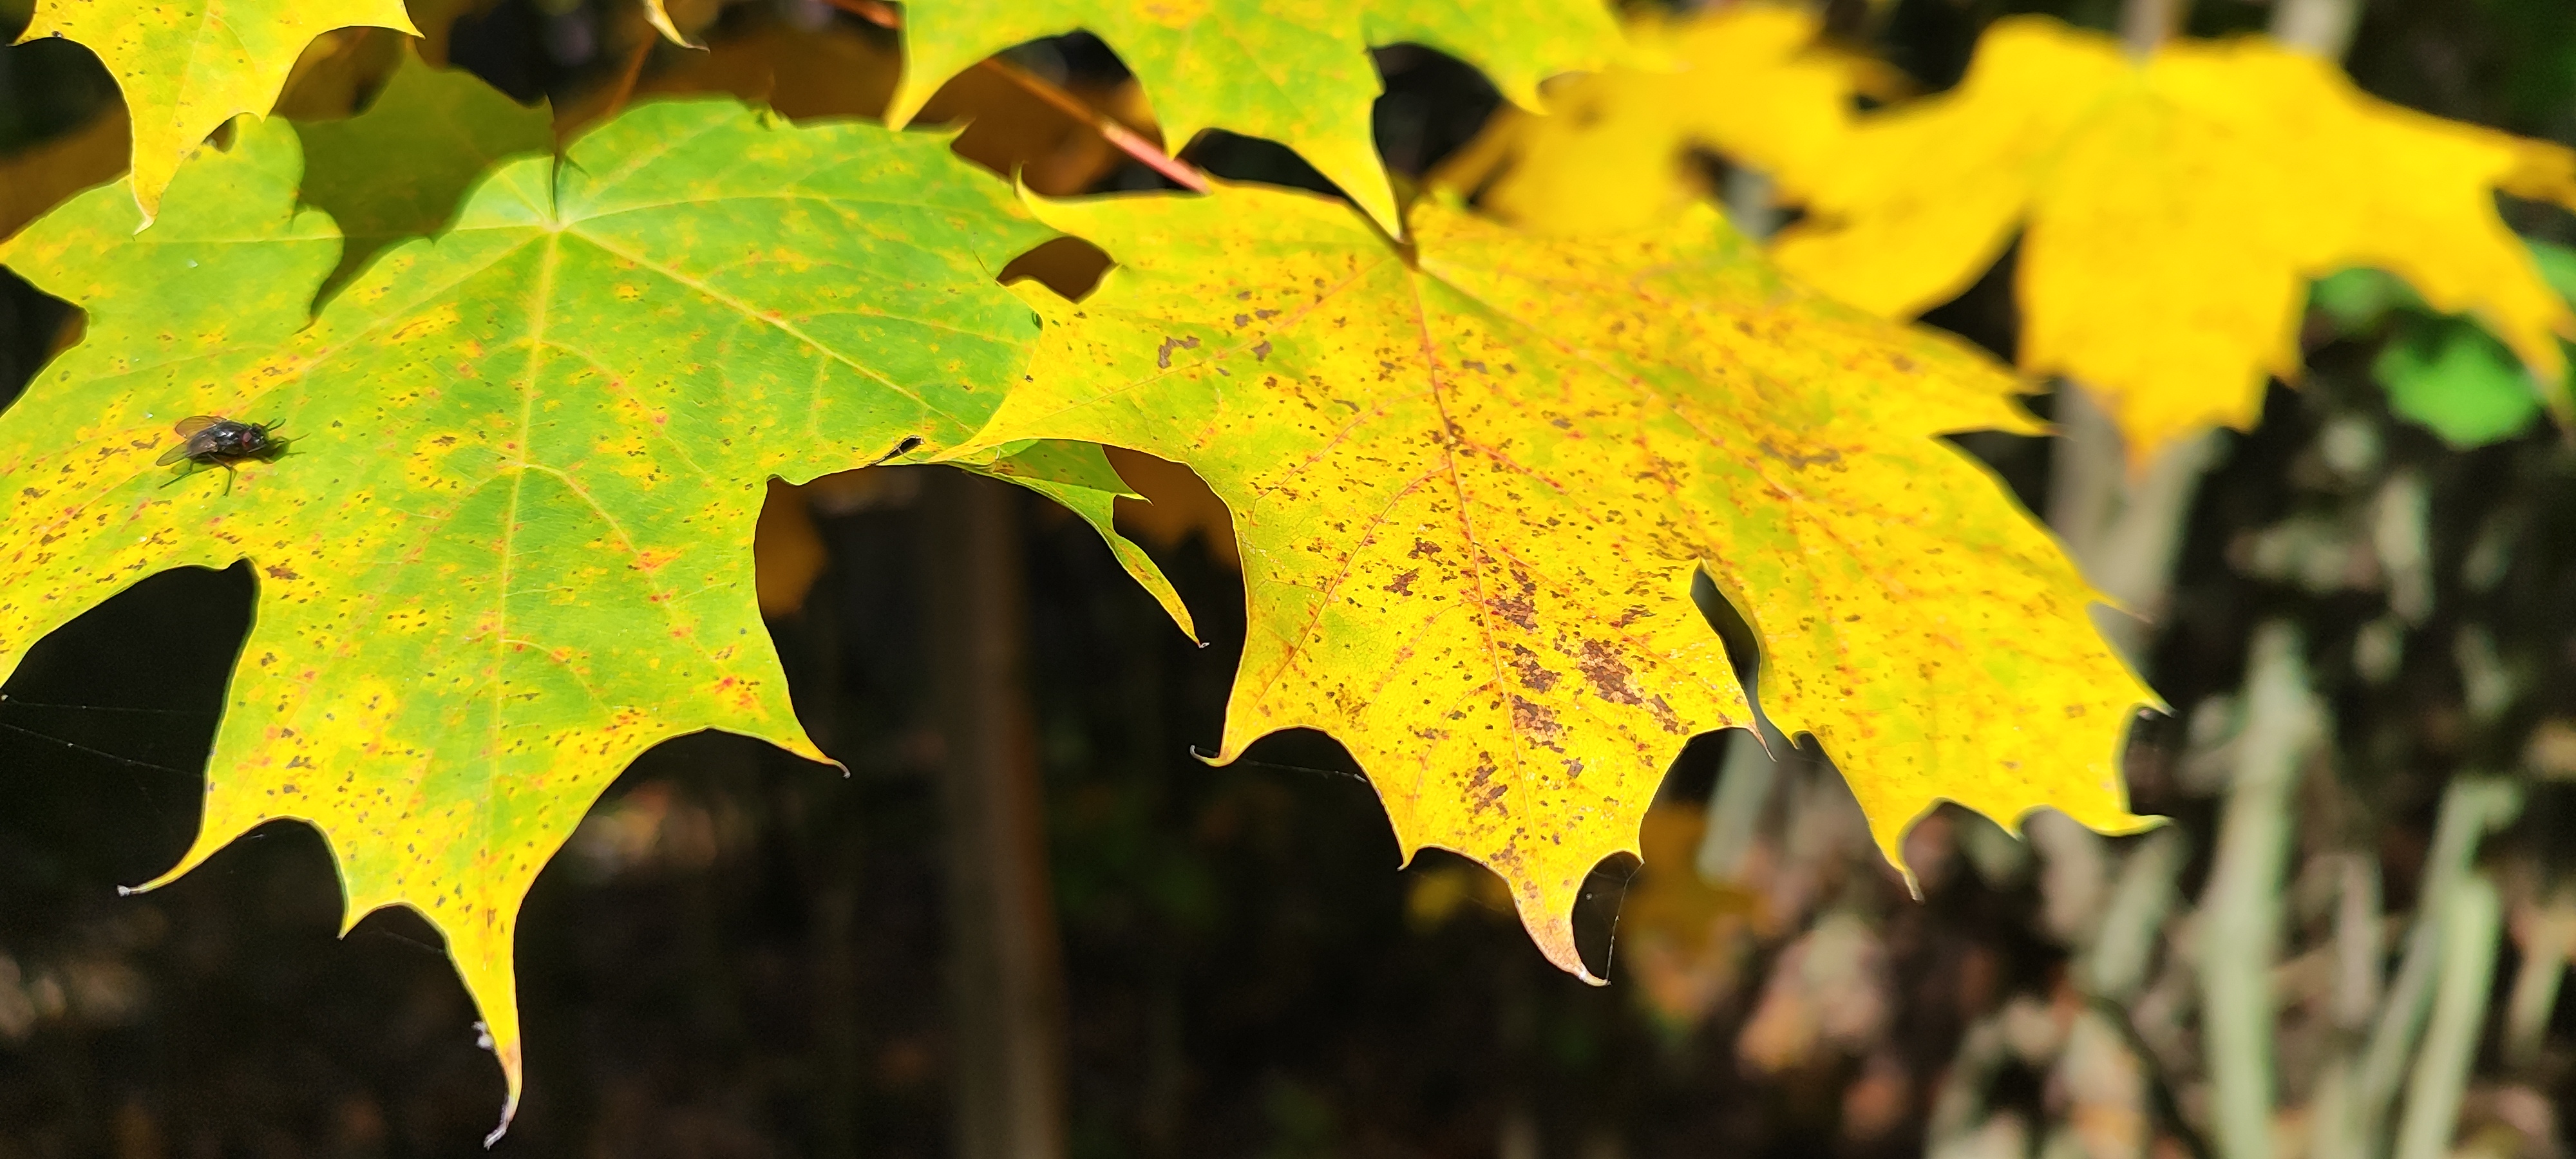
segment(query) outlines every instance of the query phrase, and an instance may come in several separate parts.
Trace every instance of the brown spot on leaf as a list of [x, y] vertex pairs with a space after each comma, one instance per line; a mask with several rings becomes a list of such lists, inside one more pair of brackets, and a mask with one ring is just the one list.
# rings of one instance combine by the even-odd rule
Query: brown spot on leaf
[[273, 564], [264, 568], [265, 573], [274, 579], [291, 581], [301, 577], [287, 565], [281, 564]]
[[1469, 782], [1466, 795], [1469, 799], [1472, 812], [1480, 814], [1489, 808], [1509, 815], [1509, 810], [1501, 801], [1508, 791], [1508, 785], [1495, 783], [1494, 778], [1498, 770], [1490, 752], [1479, 754], [1479, 763]]
[[1516, 732], [1536, 743], [1553, 750], [1563, 751], [1558, 743], [1563, 733], [1563, 726], [1553, 709], [1515, 694], [1511, 699], [1513, 721]]
[[1543, 666], [1534, 651], [1518, 645], [1511, 645], [1514, 656], [1511, 663], [1517, 672], [1523, 685], [1541, 693], [1549, 692], [1562, 678], [1560, 674]]
[[1794, 469], [1803, 470], [1809, 467], [1836, 464], [1842, 457], [1840, 450], [1828, 448], [1816, 452], [1804, 453], [1783, 450], [1765, 438], [1756, 445], [1765, 454], [1786, 463]]
[[1635, 689], [1631, 670], [1610, 645], [1598, 640], [1586, 640], [1578, 664], [1587, 681], [1592, 685], [1596, 696], [1612, 703], [1637, 705], [1643, 702]]
[[1166, 337], [1158, 349], [1157, 363], [1160, 369], [1170, 369], [1173, 351], [1180, 349], [1196, 349], [1200, 344], [1199, 340], [1193, 336], [1180, 338]]

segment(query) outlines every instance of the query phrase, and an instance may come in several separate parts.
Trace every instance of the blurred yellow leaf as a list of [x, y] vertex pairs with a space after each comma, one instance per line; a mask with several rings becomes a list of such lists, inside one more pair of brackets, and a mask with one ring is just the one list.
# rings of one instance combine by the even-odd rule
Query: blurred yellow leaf
[[89, 47], [118, 79], [132, 122], [132, 182], [135, 199], [148, 223], [180, 162], [214, 130], [241, 113], [267, 114], [299, 58], [314, 37], [337, 28], [370, 25], [417, 34], [400, 0], [361, 0], [325, 5], [292, 0], [40, 0], [24, 37], [63, 36]]
[[2113, 39], [2036, 16], [2001, 20], [1986, 33], [1964, 83], [1951, 92], [1860, 119], [1837, 148], [1789, 182], [1807, 194], [1808, 218], [1782, 235], [1775, 256], [1794, 274], [1844, 300], [1890, 316], [1908, 316], [1962, 292], [2020, 235], [2021, 364], [2032, 373], [2065, 373], [2100, 395], [2123, 429], [2134, 466], [2171, 441], [2213, 424], [2244, 427], [2257, 420], [2266, 374], [2295, 379], [2301, 366], [2296, 337], [2306, 280], [2344, 267], [2380, 267], [2406, 278], [2436, 310], [2476, 314], [2548, 382], [2563, 370], [2553, 333], [2576, 333], [2576, 322], [2495, 212], [2495, 190], [2576, 202], [2566, 149], [2408, 111], [2366, 96], [2330, 65], [2257, 36], [2222, 42], [2177, 41], [2138, 64]]
[[2109, 831], [2135, 830], [2115, 764], [2133, 706], [2152, 699], [2091, 627], [2088, 590], [2060, 551], [1983, 469], [1936, 435], [1973, 428], [2032, 429], [2009, 401], [2018, 383], [1956, 344], [1839, 306], [1786, 281], [1704, 205], [1651, 232], [1582, 242], [1536, 238], [1422, 198], [1407, 220], [1416, 244], [1400, 248], [1345, 203], [1291, 191], [1223, 184], [1209, 197], [1131, 196], [1039, 203], [1042, 220], [1099, 245], [1120, 263], [1078, 304], [1023, 285], [1047, 325], [1028, 369], [975, 444], [1058, 437], [1127, 448], [1189, 466], [1229, 508], [1244, 567], [1248, 631], [1218, 760], [1277, 730], [1310, 726], [1340, 739], [1373, 780], [1404, 851], [1441, 847], [1478, 859], [1510, 882], [1525, 925], [1554, 963], [1582, 973], [1569, 918], [1581, 884], [1604, 856], [1631, 851], [1654, 791], [1688, 736], [1751, 721], [1723, 647], [1690, 595], [1703, 569], [1741, 610], [1763, 646], [1765, 707], [1783, 730], [1813, 732], [1841, 765], [1891, 860], [1908, 823], [1943, 798], [2010, 822], [2044, 802]]
[[1691, 1028], [1738, 991], [1751, 936], [1757, 897], [1740, 887], [1708, 884], [1694, 871], [1695, 852], [1705, 828], [1705, 812], [1693, 805], [1649, 809], [1640, 830], [1641, 868], [1629, 887], [1618, 914], [1619, 959], [1652, 1011], [1670, 1027]]
[[1561, 81], [1547, 89], [1547, 114], [1506, 107], [1480, 136], [1432, 175], [1433, 184], [1478, 196], [1480, 209], [1521, 226], [1553, 233], [1620, 232], [1667, 220], [1683, 204], [1708, 193], [1695, 150], [1710, 150], [1767, 173], [1796, 176], [1814, 172], [1847, 130], [1854, 91], [1889, 92], [1891, 69], [1820, 42], [1817, 17], [1802, 7], [1747, 2], [1672, 22], [1648, 20], [1631, 25], [1630, 37], [1659, 68], [1622, 66]]

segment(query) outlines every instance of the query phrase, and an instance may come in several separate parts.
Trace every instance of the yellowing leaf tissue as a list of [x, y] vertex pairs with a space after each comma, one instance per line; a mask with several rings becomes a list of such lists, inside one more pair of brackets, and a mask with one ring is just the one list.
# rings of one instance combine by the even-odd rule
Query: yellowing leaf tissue
[[1971, 428], [2031, 429], [2010, 401], [2015, 382], [1953, 343], [1839, 307], [1781, 278], [1704, 206], [1665, 230], [1607, 241], [1541, 241], [1428, 201], [1414, 209], [1411, 247], [1399, 248], [1338, 202], [1284, 191], [1225, 186], [1208, 198], [1145, 196], [1041, 204], [1042, 219], [1100, 245], [1123, 263], [1082, 303], [1022, 287], [1049, 322], [1031, 367], [979, 441], [1063, 437], [1120, 446], [1191, 465], [1228, 505], [1240, 542], [1250, 622], [1219, 759], [1280, 728], [1313, 727], [1347, 745], [1378, 789], [1404, 851], [1446, 847], [1490, 865], [1511, 884], [1525, 923], [1551, 961], [1581, 973], [1569, 913], [1583, 879], [1604, 856], [1635, 849], [1640, 820], [1669, 763], [1692, 734], [1751, 722], [1722, 646], [1689, 594], [1703, 569], [1751, 622], [1764, 650], [1764, 705], [1784, 730], [1814, 732], [1850, 779], [1891, 861], [1905, 826], [1939, 799], [1955, 799], [2008, 823], [2044, 803], [2108, 832], [2134, 829], [2115, 760], [2134, 707], [2151, 699], [2088, 623], [2089, 591], [2059, 550], [1980, 466], [1936, 435]]

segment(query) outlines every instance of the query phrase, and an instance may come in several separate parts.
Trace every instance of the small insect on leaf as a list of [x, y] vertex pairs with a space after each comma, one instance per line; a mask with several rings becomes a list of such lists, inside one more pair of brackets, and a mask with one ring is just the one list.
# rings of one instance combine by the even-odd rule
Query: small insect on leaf
[[290, 440], [276, 437], [277, 423], [243, 423], [216, 416], [193, 416], [173, 426], [183, 438], [182, 444], [165, 452], [156, 462], [162, 466], [186, 460], [188, 465], [180, 471], [181, 478], [205, 466], [219, 466], [227, 470], [226, 495], [230, 491], [236, 464], [245, 461], [273, 461], [286, 453]]
[[190, 457], [196, 434], [226, 421], [218, 416], [197, 415], [186, 418], [175, 424], [173, 429], [183, 440], [182, 444], [167, 451], [156, 460], [156, 465], [168, 465]]

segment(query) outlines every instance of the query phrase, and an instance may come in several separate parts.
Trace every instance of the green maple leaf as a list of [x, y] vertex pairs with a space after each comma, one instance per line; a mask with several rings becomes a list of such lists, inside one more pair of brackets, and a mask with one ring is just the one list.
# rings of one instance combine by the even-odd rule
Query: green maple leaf
[[1370, 112], [1382, 88], [1367, 48], [1402, 42], [1425, 44], [1481, 68], [1509, 100], [1536, 110], [1538, 82], [1556, 73], [1603, 68], [1623, 51], [1617, 28], [1600, 0], [1517, 0], [1472, 5], [1454, 0], [1100, 0], [923, 0], [904, 9], [906, 72], [887, 113], [891, 124], [903, 125], [953, 74], [1002, 49], [1042, 37], [1089, 29], [1117, 51], [1142, 84], [1167, 139], [1184, 145], [1205, 128], [1221, 128], [1286, 144], [1344, 190], [1390, 232], [1402, 231], [1395, 196], [1373, 144]]
[[1638, 850], [1639, 823], [1687, 738], [1752, 719], [1719, 640], [1692, 602], [1693, 572], [1706, 573], [1742, 613], [1762, 646], [1764, 706], [1784, 731], [1814, 733], [1848, 778], [1884, 854], [1900, 864], [1904, 829], [1939, 800], [1955, 800], [2007, 824], [2045, 804], [2104, 831], [2135, 831], [2116, 763], [2135, 706], [2154, 701], [2090, 624], [2091, 591], [2055, 544], [1981, 467], [1937, 435], [1976, 428], [2037, 429], [2012, 403], [2018, 382], [1954, 342], [1837, 306], [1787, 281], [1704, 205], [1658, 231], [1594, 240], [1533, 238], [1426, 199], [1413, 205], [1411, 246], [1399, 247], [1340, 203], [1287, 191], [1221, 184], [1209, 197], [1133, 196], [1039, 203], [1042, 220], [1099, 244], [1120, 263], [1078, 304], [1024, 288], [1049, 322], [1027, 372], [980, 439], [1062, 438], [1125, 447], [1191, 466], [1230, 508], [1243, 559], [1248, 631], [1218, 760], [1275, 730], [1309, 726], [1339, 739], [1372, 778], [1406, 855], [1430, 845], [1478, 858], [1511, 885], [1528, 929], [1553, 962], [1581, 974], [1569, 914], [1584, 880], [1604, 856]]
[[[382, 905], [409, 904], [437, 926], [488, 1023], [515, 1105], [522, 1068], [510, 955], [523, 892], [600, 792], [636, 754], [673, 735], [717, 728], [824, 760], [797, 723], [755, 602], [751, 537], [769, 476], [795, 481], [868, 464], [920, 439], [920, 455], [959, 441], [986, 417], [1023, 364], [1037, 321], [991, 274], [1048, 234], [932, 137], [849, 123], [792, 127], [727, 101], [642, 105], [552, 157], [506, 162], [472, 191], [451, 230], [389, 249], [312, 315], [309, 304], [342, 248], [327, 215], [297, 208], [298, 138], [283, 123], [247, 124], [230, 153], [207, 151], [178, 174], [158, 225], [140, 235], [130, 191], [113, 185], [81, 195], [0, 249], [0, 262], [89, 312], [87, 340], [52, 363], [0, 419], [0, 679], [39, 638], [147, 574], [181, 566], [254, 565], [260, 594], [210, 761], [202, 833], [165, 882], [265, 820], [298, 817], [320, 827], [337, 858], [352, 922]], [[228, 475], [157, 468], [179, 418], [198, 413], [283, 423], [292, 451]], [[981, 468], [1062, 497], [1103, 525], [1117, 482], [1096, 449], [1033, 443]]]

